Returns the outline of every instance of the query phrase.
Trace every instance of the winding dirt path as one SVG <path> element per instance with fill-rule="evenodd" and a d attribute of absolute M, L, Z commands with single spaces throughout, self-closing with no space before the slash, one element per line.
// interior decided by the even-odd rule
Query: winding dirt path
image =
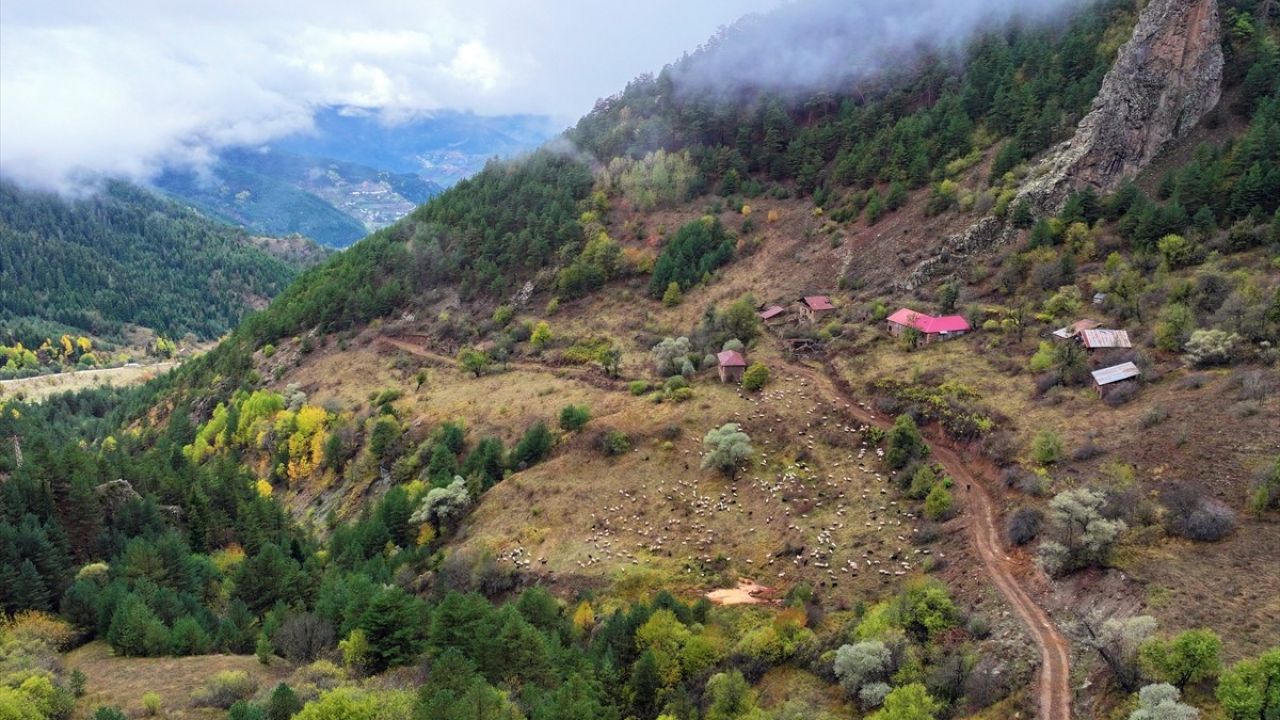
<path fill-rule="evenodd" d="M 1015 564 L 1003 548 L 997 513 L 983 479 L 971 472 L 956 452 L 941 443 L 931 442 L 932 455 L 964 491 L 955 493 L 964 499 L 970 519 L 968 525 L 985 571 L 1026 627 L 1041 653 L 1041 664 L 1038 684 L 1039 720 L 1071 720 L 1070 658 L 1068 642 L 1044 610 L 1034 601 L 1017 580 Z M 864 410 L 829 360 L 824 365 L 824 375 L 860 421 L 883 427 L 892 425 L 889 420 L 871 414 Z"/>

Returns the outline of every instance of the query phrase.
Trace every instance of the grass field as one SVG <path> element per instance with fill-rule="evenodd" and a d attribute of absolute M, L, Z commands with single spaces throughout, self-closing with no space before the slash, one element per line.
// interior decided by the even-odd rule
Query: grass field
<path fill-rule="evenodd" d="M 161 696 L 163 710 L 160 717 L 176 720 L 223 720 L 227 713 L 221 709 L 191 707 L 191 694 L 216 673 L 229 670 L 245 672 L 256 681 L 259 688 L 269 690 L 289 675 L 292 667 L 278 658 L 270 665 L 263 665 L 252 655 L 213 655 L 172 658 L 125 658 L 113 656 L 107 643 L 99 641 L 90 643 L 67 654 L 63 660 L 68 670 L 79 669 L 87 678 L 86 693 L 77 704 L 74 717 L 78 720 L 89 718 L 100 705 L 121 707 L 129 717 L 143 717 L 142 695 L 151 691 Z"/>
<path fill-rule="evenodd" d="M 143 383 L 175 367 L 178 362 L 164 362 L 156 364 L 66 372 L 12 380 L 0 381 L 0 397 L 20 397 L 30 401 L 40 401 L 56 393 L 79 391 L 93 387 L 112 386 L 121 387 Z"/>

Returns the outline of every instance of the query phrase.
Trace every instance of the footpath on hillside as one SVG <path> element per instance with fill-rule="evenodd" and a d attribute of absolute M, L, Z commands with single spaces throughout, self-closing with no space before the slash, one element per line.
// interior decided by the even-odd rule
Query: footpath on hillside
<path fill-rule="evenodd" d="M 932 456 L 941 463 L 951 477 L 966 489 L 962 495 L 970 520 L 968 527 L 972 533 L 976 550 L 986 573 L 1026 627 L 1041 653 L 1038 700 L 1040 720 L 1071 720 L 1071 707 L 1069 643 L 1046 613 L 1023 588 L 1017 579 L 1013 560 L 1004 552 L 995 509 L 983 477 L 973 474 L 954 450 L 938 442 L 930 442 Z M 879 417 L 863 409 L 844 380 L 838 374 L 829 361 L 824 364 L 824 374 L 860 422 L 887 428 L 892 424 L 891 419 Z"/>

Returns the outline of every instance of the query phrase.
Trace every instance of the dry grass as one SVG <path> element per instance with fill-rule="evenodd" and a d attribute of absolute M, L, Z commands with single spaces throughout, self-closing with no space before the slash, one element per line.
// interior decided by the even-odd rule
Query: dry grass
<path fill-rule="evenodd" d="M 98 706 L 116 706 L 122 708 L 131 718 L 143 715 L 142 695 L 153 691 L 162 697 L 163 717 L 173 720 L 220 720 L 226 716 L 226 711 L 210 708 L 194 708 L 190 707 L 191 693 L 216 673 L 231 670 L 244 671 L 257 680 L 259 688 L 268 690 L 288 676 L 292 666 L 277 657 L 270 666 L 261 665 L 255 656 L 210 655 L 179 658 L 125 658 L 113 656 L 109 647 L 101 641 L 88 644 L 64 656 L 66 669 L 80 669 L 87 677 L 86 694 L 78 701 L 74 717 L 78 720 L 90 717 Z"/>
<path fill-rule="evenodd" d="M 0 381 L 0 397 L 15 396 L 37 402 L 57 393 L 78 391 L 96 387 L 113 386 L 128 386 L 143 383 L 175 367 L 178 362 L 164 362 L 145 366 L 108 368 L 67 372 L 20 379 Z"/>

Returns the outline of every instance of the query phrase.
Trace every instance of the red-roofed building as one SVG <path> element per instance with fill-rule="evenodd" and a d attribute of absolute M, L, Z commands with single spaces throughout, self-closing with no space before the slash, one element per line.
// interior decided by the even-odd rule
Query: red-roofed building
<path fill-rule="evenodd" d="M 780 319 L 784 316 L 786 311 L 783 307 L 776 305 L 767 307 L 758 313 L 759 318 L 766 323 Z"/>
<path fill-rule="evenodd" d="M 816 295 L 801 298 L 797 303 L 797 309 L 803 319 L 815 323 L 825 317 L 834 313 L 835 307 L 827 296 Z"/>
<path fill-rule="evenodd" d="M 717 354 L 719 376 L 722 383 L 740 382 L 746 367 L 746 361 L 742 354 L 733 350 L 726 350 Z"/>
<path fill-rule="evenodd" d="M 888 327 L 891 334 L 898 337 L 906 328 L 912 328 L 921 332 L 925 343 L 940 339 L 947 339 L 970 332 L 971 326 L 963 316 L 955 315 L 935 317 L 906 308 L 901 308 L 887 318 Z"/>

